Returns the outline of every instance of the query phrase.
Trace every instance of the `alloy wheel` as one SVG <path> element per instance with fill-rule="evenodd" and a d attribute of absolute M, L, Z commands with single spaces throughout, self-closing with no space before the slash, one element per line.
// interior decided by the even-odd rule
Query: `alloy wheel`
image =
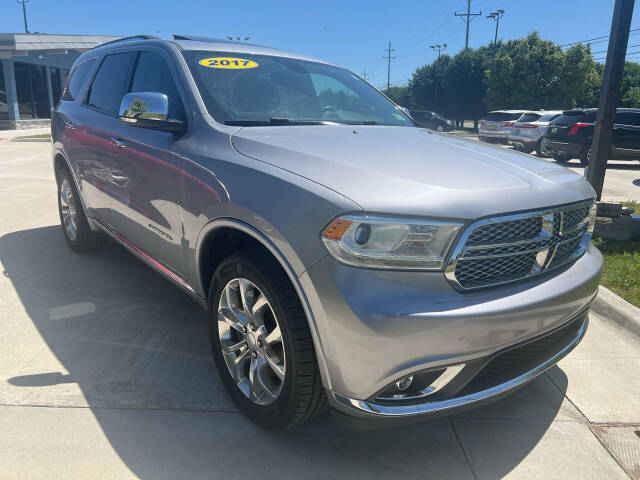
<path fill-rule="evenodd" d="M 280 328 L 274 311 L 267 298 L 254 283 L 244 278 L 237 278 L 228 282 L 222 291 L 218 305 L 218 332 L 222 354 L 229 372 L 238 389 L 251 401 L 259 405 L 268 405 L 276 401 L 284 383 L 286 368 L 284 345 Z"/>
<path fill-rule="evenodd" d="M 70 181 L 65 177 L 60 184 L 60 209 L 64 228 L 70 240 L 75 241 L 78 235 L 77 218 L 77 209 Z"/>

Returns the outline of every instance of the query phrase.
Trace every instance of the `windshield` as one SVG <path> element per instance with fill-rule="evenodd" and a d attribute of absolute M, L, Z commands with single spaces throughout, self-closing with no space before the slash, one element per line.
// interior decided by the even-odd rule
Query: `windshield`
<path fill-rule="evenodd" d="M 376 90 L 346 69 L 314 62 L 274 56 L 240 54 L 206 51 L 185 51 L 183 53 L 210 113 L 217 121 L 230 125 L 260 126 L 266 125 L 313 124 L 333 123 L 412 126 L 412 121 L 397 107 Z"/>

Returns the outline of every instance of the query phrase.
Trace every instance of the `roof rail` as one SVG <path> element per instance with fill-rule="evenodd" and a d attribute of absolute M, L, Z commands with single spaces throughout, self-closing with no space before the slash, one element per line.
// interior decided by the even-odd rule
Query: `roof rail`
<path fill-rule="evenodd" d="M 174 40 L 184 40 L 205 42 L 226 43 L 239 43 L 236 41 L 227 39 L 210 37 L 193 35 L 186 35 L 174 34 L 173 37 Z M 246 43 L 242 43 L 243 45 L 247 45 Z"/>
<path fill-rule="evenodd" d="M 107 45 L 112 45 L 120 42 L 129 41 L 149 39 L 156 39 L 160 38 L 152 35 L 136 35 L 134 36 L 130 36 L 124 37 L 111 41 L 101 44 L 96 47 L 93 48 L 96 48 L 101 47 Z"/>

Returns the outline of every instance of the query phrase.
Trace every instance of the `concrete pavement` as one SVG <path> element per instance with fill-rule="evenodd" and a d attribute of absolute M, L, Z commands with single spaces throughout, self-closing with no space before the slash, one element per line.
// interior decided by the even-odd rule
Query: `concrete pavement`
<path fill-rule="evenodd" d="M 599 479 L 640 478 L 640 461 L 634 465 L 628 449 L 640 444 L 635 432 L 640 429 L 640 339 L 595 314 L 584 342 L 556 367 L 510 397 L 481 409 L 398 429 L 356 433 L 333 423 L 326 414 L 301 427 L 283 432 L 266 432 L 250 424 L 237 412 L 224 391 L 213 365 L 206 336 L 205 315 L 194 302 L 112 242 L 99 252 L 88 255 L 72 254 L 64 243 L 57 218 L 56 191 L 46 142 L 1 142 L 0 147 L 0 262 L 3 272 L 0 283 L 0 478 L 273 478 L 308 478 Z M 620 438 L 631 446 L 620 450 Z"/>

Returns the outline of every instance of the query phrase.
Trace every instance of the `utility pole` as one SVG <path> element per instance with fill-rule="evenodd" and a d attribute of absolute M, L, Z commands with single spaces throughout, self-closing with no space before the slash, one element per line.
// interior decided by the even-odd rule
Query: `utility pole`
<path fill-rule="evenodd" d="M 391 41 L 389 41 L 387 52 L 387 55 L 382 58 L 388 60 L 388 75 L 387 88 L 387 92 L 389 91 L 390 87 L 390 64 L 391 60 L 397 58 L 391 56 L 391 52 L 395 51 L 393 50 L 395 49 L 391 49 Z"/>
<path fill-rule="evenodd" d="M 627 47 L 634 5 L 634 0 L 615 0 L 613 15 L 607 54 L 596 119 L 589 163 L 585 176 L 596 192 L 597 200 L 601 198 L 608 157 L 610 153 L 613 123 L 615 118 Z"/>
<path fill-rule="evenodd" d="M 500 9 L 486 16 L 486 18 L 492 18 L 496 23 L 496 27 L 493 48 L 492 64 L 491 71 L 491 75 L 493 75 L 494 65 L 496 52 L 497 40 L 499 22 L 501 18 L 502 18 L 504 14 L 504 10 Z"/>
<path fill-rule="evenodd" d="M 431 48 L 438 51 L 438 55 L 437 59 L 435 63 L 435 75 L 434 102 L 436 113 L 438 109 L 438 79 L 437 72 L 438 74 L 438 66 L 441 50 L 446 50 L 448 44 L 444 43 L 442 45 L 438 44 L 434 45 L 430 45 L 430 49 Z"/>
<path fill-rule="evenodd" d="M 474 18 L 474 17 L 482 15 L 482 12 L 476 13 L 471 13 L 471 0 L 467 0 L 468 6 L 467 13 L 459 13 L 455 12 L 453 16 L 462 17 L 467 17 L 462 20 L 466 23 L 466 28 L 465 49 L 469 48 L 468 47 L 469 39 L 469 27 L 470 23 Z"/>
<path fill-rule="evenodd" d="M 23 14 L 25 30 L 25 33 L 29 33 L 27 22 L 26 9 L 25 4 L 30 0 L 17 0 L 17 3 L 22 5 Z"/>

